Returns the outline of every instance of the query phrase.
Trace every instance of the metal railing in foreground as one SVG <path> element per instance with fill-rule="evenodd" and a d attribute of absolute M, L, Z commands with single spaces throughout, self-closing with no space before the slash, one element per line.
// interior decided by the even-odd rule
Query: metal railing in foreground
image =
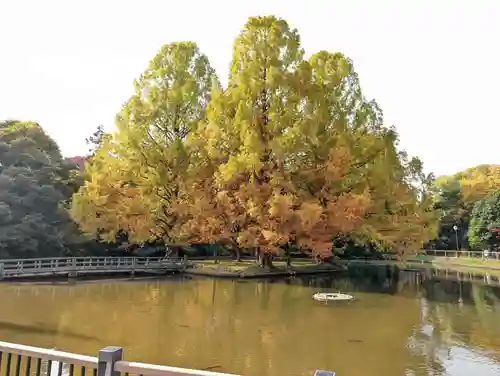
<path fill-rule="evenodd" d="M 122 359 L 123 351 L 121 347 L 109 346 L 99 351 L 98 357 L 94 357 L 59 351 L 5 342 L 0 342 L 0 376 L 130 376 L 180 376 L 184 375 L 211 376 L 236 376 L 238 375 L 216 372 L 181 368 L 126 361 Z M 319 376 L 336 376 L 333 372 L 317 370 L 314 375 Z"/>
<path fill-rule="evenodd" d="M 7 376 L 113 376 L 128 375 L 151 376 L 167 376 L 188 375 L 211 376 L 236 376 L 230 374 L 188 369 L 124 361 L 122 357 L 122 347 L 107 347 L 99 351 L 98 357 L 94 357 L 35 347 L 4 342 L 0 342 L 0 376 Z"/>

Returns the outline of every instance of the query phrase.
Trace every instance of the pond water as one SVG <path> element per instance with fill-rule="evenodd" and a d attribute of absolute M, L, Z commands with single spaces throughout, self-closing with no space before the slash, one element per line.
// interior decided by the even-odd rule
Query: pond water
<path fill-rule="evenodd" d="M 252 376 L 312 375 L 315 369 L 335 370 L 338 376 L 477 375 L 485 376 L 500 375 L 500 288 L 482 283 L 462 282 L 427 276 L 418 279 L 415 273 L 403 272 L 391 277 L 385 268 L 357 267 L 345 274 L 332 277 L 291 279 L 286 281 L 243 281 L 179 278 L 175 279 L 47 285 L 0 284 L 0 340 L 94 355 L 105 345 L 119 345 L 124 347 L 124 358 L 128 360 L 234 373 Z M 310 297 L 317 291 L 325 292 L 336 291 L 351 293 L 357 298 L 355 302 L 328 304 L 316 302 Z"/>

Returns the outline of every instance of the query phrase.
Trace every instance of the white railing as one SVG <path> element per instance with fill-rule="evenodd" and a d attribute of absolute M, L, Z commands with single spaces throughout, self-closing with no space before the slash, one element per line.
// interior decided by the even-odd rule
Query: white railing
<path fill-rule="evenodd" d="M 81 376 L 89 375 L 89 369 L 94 376 L 118 376 L 122 374 L 150 376 L 167 376 L 188 375 L 211 376 L 237 376 L 229 374 L 164 366 L 129 362 L 122 360 L 122 347 L 107 347 L 99 351 L 98 357 L 94 357 L 35 347 L 4 342 L 0 342 L 0 368 L 4 370 L 6 375 L 34 374 L 36 376 L 49 376 L 53 375 L 66 376 L 73 376 L 77 374 Z M 15 364 L 11 361 L 15 358 Z M 43 367 L 43 363 L 48 365 Z"/>
<path fill-rule="evenodd" d="M 224 373 L 218 373 L 209 371 L 189 369 L 157 365 L 124 361 L 117 361 L 114 366 L 114 370 L 123 374 L 128 374 L 148 376 L 169 376 L 186 375 L 209 376 L 213 376 L 217 375 L 222 376 L 233 376 L 235 375 Z"/>
<path fill-rule="evenodd" d="M 21 374 L 39 376 L 88 376 L 90 370 L 92 375 L 96 375 L 99 363 L 99 359 L 94 357 L 35 347 L 4 342 L 0 342 L 0 374 L 3 369 L 3 374 L 8 376 L 12 374 L 18 376 Z"/>
<path fill-rule="evenodd" d="M 156 376 L 184 376 L 188 375 L 203 376 L 238 376 L 233 374 L 215 372 L 133 362 L 122 360 L 123 348 L 111 346 L 99 350 L 98 357 L 94 357 L 47 349 L 5 342 L 0 342 L 0 374 L 3 369 L 6 376 L 13 374 L 17 376 L 21 374 L 39 376 L 87 376 L 90 370 L 93 376 L 119 376 L 123 375 Z M 317 370 L 314 376 L 336 376 L 333 372 Z M 13 365 L 13 356 L 16 360 Z"/>
<path fill-rule="evenodd" d="M 6 259 L 0 260 L 0 280 L 2 277 L 23 276 L 50 275 L 80 273 L 92 273 L 150 271 L 180 270 L 185 264 L 179 261 L 167 260 L 161 258 L 143 257 L 70 257 L 68 258 L 48 258 L 26 259 Z"/>
<path fill-rule="evenodd" d="M 460 258 L 483 259 L 487 259 L 500 260 L 500 252 L 494 251 L 488 251 L 487 253 L 484 251 L 455 250 L 454 250 L 423 250 L 419 254 L 430 256 L 440 257 L 455 258 Z"/>

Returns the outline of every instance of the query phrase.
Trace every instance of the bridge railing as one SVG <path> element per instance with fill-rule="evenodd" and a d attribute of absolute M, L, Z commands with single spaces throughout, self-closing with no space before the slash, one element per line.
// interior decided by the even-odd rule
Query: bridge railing
<path fill-rule="evenodd" d="M 69 257 L 67 258 L 47 258 L 25 259 L 0 259 L 0 279 L 7 277 L 16 277 L 42 275 L 57 275 L 68 274 L 68 276 L 75 274 L 97 273 L 138 272 L 179 270 L 185 267 L 189 267 L 190 263 L 185 261 L 172 260 L 156 257 Z"/>
<path fill-rule="evenodd" d="M 500 260 L 500 252 L 494 251 L 490 251 L 486 253 L 483 251 L 456 250 L 455 250 L 422 250 L 421 254 L 429 256 L 441 257 L 454 258 L 459 258 L 464 257 L 462 258 L 481 259 L 493 259 Z"/>
<path fill-rule="evenodd" d="M 5 271 L 17 271 L 22 272 L 25 270 L 57 269 L 64 270 L 90 269 L 137 268 L 148 268 L 161 267 L 165 265 L 165 261 L 161 258 L 139 257 L 69 257 L 67 258 L 47 258 L 25 259 L 6 259 L 0 260 Z"/>

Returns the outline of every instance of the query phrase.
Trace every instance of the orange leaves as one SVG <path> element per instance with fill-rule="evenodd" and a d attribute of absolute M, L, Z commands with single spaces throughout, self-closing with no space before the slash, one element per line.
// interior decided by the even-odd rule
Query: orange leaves
<path fill-rule="evenodd" d="M 363 226 L 364 216 L 371 203 L 371 199 L 366 188 L 366 184 L 359 184 L 359 179 L 353 170 L 354 161 L 347 148 L 339 147 L 328 151 L 326 160 L 316 159 L 299 170 L 292 178 L 297 203 L 292 211 L 290 222 L 292 226 L 295 241 L 300 246 L 311 250 L 314 254 L 325 257 L 331 253 L 332 241 L 337 237 L 347 235 L 358 230 Z"/>
<path fill-rule="evenodd" d="M 321 219 L 323 216 L 323 209 L 318 202 L 303 202 L 300 206 L 296 213 L 299 219 L 301 228 L 303 232 L 307 233 L 313 230 L 313 229 Z"/>
<path fill-rule="evenodd" d="M 352 164 L 352 160 L 350 155 L 348 151 L 345 147 L 339 147 L 330 150 L 328 155 L 328 159 L 325 166 L 325 172 L 324 177 L 326 182 L 335 183 L 346 177 L 349 173 L 349 169 Z"/>
<path fill-rule="evenodd" d="M 470 207 L 476 202 L 482 199 L 492 192 L 500 188 L 500 165 L 478 165 L 480 166 L 473 167 L 449 177 L 441 177 L 436 183 L 440 180 L 441 182 L 453 180 L 457 181 L 460 186 L 460 190 L 465 204 Z"/>
<path fill-rule="evenodd" d="M 332 219 L 334 223 L 337 216 L 340 223 L 340 218 L 344 218 L 344 224 L 338 227 L 340 232 L 345 232 L 354 230 L 359 222 L 364 216 L 372 201 L 367 192 L 364 192 L 360 194 L 344 194 L 338 198 L 333 207 L 328 209 L 332 212 Z"/>
<path fill-rule="evenodd" d="M 303 247 L 307 247 L 313 251 L 313 253 L 325 257 L 331 249 L 333 239 L 339 236 L 346 235 L 357 230 L 362 226 L 365 212 L 370 201 L 364 195 L 345 195 L 338 197 L 333 196 L 328 199 L 319 200 L 311 197 L 310 201 L 302 203 L 297 211 L 299 219 L 300 226 L 297 230 L 297 240 Z"/>
<path fill-rule="evenodd" d="M 186 206 L 187 219 L 183 229 L 191 241 L 212 242 L 234 242 L 241 248 L 255 247 L 268 252 L 279 252 L 280 248 L 291 244 L 295 244 L 321 257 L 329 257 L 333 239 L 357 230 L 362 226 L 365 213 L 371 202 L 363 187 L 349 187 L 349 181 L 351 172 L 352 158 L 344 147 L 334 150 L 330 150 L 326 161 L 317 160 L 307 168 L 304 166 L 297 175 L 292 175 L 286 170 L 280 170 L 271 162 L 266 163 L 261 173 L 270 179 L 252 179 L 250 174 L 243 172 L 233 175 L 230 180 L 220 183 L 213 177 L 191 185 L 190 204 Z"/>
<path fill-rule="evenodd" d="M 268 214 L 270 218 L 275 219 L 285 219 L 289 217 L 290 213 L 293 209 L 296 204 L 297 199 L 290 195 L 282 195 L 275 193 L 270 197 L 268 204 L 269 206 Z"/>

